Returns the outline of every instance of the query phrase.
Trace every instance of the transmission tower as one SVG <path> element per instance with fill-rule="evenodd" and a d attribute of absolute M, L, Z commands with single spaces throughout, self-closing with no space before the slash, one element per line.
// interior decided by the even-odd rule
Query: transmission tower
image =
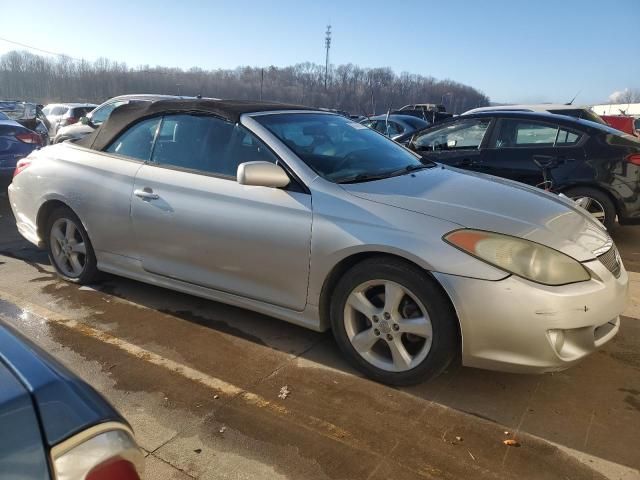
<path fill-rule="evenodd" d="M 325 46 L 326 50 L 325 65 L 325 72 L 324 85 L 326 91 L 327 85 L 328 74 L 329 56 L 329 52 L 331 44 L 331 25 L 327 25 L 327 29 L 325 33 Z"/>

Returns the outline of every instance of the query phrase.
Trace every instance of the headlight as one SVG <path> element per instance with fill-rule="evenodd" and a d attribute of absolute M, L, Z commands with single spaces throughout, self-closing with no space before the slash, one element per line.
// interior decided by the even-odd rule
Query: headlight
<path fill-rule="evenodd" d="M 508 272 L 541 284 L 557 286 L 589 280 L 590 276 L 584 266 L 574 259 L 560 252 L 540 244 L 516 237 L 490 232 L 466 229 L 451 232 L 444 236 L 444 240 L 454 246 L 490 264 Z"/>

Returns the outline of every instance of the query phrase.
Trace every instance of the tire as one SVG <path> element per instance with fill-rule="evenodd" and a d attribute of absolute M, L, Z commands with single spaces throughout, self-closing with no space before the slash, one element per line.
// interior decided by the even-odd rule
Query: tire
<path fill-rule="evenodd" d="M 458 321 L 452 306 L 438 283 L 419 268 L 401 260 L 387 257 L 376 257 L 365 260 L 348 270 L 337 284 L 332 296 L 330 307 L 330 318 L 334 336 L 340 349 L 355 367 L 374 380 L 391 385 L 407 385 L 429 380 L 442 372 L 459 352 Z"/>
<path fill-rule="evenodd" d="M 609 197 L 601 191 L 593 188 L 585 187 L 575 187 L 564 192 L 566 196 L 574 200 L 583 199 L 587 199 L 581 206 L 591 213 L 596 218 L 604 224 L 607 230 L 611 230 L 616 224 L 616 211 L 615 206 Z"/>
<path fill-rule="evenodd" d="M 66 207 L 57 207 L 47 219 L 45 240 L 50 261 L 59 276 L 70 282 L 80 284 L 88 284 L 95 283 L 99 277 L 99 272 L 97 268 L 97 260 L 88 235 L 77 215 L 70 209 Z"/>

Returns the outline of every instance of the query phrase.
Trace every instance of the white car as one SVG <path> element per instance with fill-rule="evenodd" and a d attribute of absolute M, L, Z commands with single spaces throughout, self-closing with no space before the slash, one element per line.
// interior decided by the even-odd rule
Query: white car
<path fill-rule="evenodd" d="M 77 123 L 81 117 L 84 116 L 98 105 L 90 103 L 65 103 L 63 104 L 50 104 L 43 108 L 43 112 L 50 124 L 49 133 L 50 138 L 54 138 L 58 129 L 70 125 Z"/>

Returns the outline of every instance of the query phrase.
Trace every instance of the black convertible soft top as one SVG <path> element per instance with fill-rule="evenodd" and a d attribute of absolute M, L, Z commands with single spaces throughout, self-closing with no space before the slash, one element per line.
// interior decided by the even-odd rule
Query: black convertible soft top
<path fill-rule="evenodd" d="M 172 113 L 193 113 L 214 115 L 234 123 L 238 122 L 241 115 L 247 113 L 251 113 L 280 110 L 315 110 L 312 108 L 303 106 L 278 103 L 235 100 L 186 99 L 130 102 L 115 109 L 104 123 L 90 135 L 81 139 L 76 143 L 82 146 L 96 150 L 102 150 L 112 143 L 128 126 L 145 118 Z"/>

